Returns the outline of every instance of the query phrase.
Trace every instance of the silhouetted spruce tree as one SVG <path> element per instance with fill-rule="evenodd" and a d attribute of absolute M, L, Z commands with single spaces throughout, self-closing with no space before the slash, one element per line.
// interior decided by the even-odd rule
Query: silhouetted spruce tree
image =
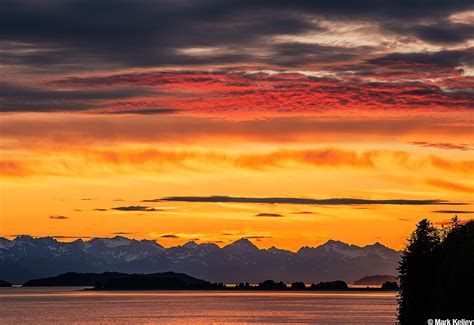
<path fill-rule="evenodd" d="M 429 220 L 423 218 L 418 224 L 415 230 L 409 239 L 406 247 L 402 253 L 399 268 L 400 288 L 398 301 L 399 305 L 398 317 L 401 324 L 421 324 L 426 323 L 427 319 L 434 318 L 429 313 L 429 306 L 432 297 L 431 288 L 433 281 L 433 269 L 434 265 L 433 254 L 441 241 L 439 230 L 431 224 Z"/>
<path fill-rule="evenodd" d="M 455 217 L 443 241 L 437 250 L 435 256 L 434 275 L 435 273 L 432 295 L 433 296 L 431 318 L 470 319 L 474 319 L 474 300 L 473 296 L 474 290 L 474 221 L 469 221 L 462 225 Z"/>
<path fill-rule="evenodd" d="M 463 224 L 455 217 L 451 222 L 450 226 L 438 230 L 426 219 L 421 221 L 410 238 L 406 249 L 402 252 L 401 261 L 399 266 L 400 278 L 399 313 L 398 317 L 401 324 L 423 324 L 429 319 L 470 319 L 474 318 L 472 293 L 474 292 L 474 220 L 468 221 Z"/>

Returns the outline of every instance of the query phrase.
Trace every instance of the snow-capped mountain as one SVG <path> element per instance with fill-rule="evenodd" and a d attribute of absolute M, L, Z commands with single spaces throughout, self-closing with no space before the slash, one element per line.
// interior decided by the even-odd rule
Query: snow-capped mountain
<path fill-rule="evenodd" d="M 169 271 L 180 272 L 212 281 L 229 283 L 240 282 L 257 282 L 267 279 L 281 280 L 288 282 L 297 281 L 314 282 L 341 279 L 347 281 L 352 281 L 371 274 L 395 274 L 400 253 L 378 243 L 361 247 L 331 240 L 318 247 L 302 247 L 297 253 L 273 247 L 268 249 L 260 249 L 247 239 L 243 238 L 222 248 L 212 243 L 198 244 L 192 241 L 180 246 L 165 248 L 155 241 L 149 240 L 135 240 L 119 236 L 111 238 L 96 238 L 86 241 L 81 240 L 65 243 L 50 237 L 34 238 L 30 236 L 19 236 L 12 240 L 0 237 L 0 279 L 15 283 L 20 283 L 32 278 L 51 276 L 66 272 L 102 272 L 109 271 L 120 272 L 149 273 Z"/>

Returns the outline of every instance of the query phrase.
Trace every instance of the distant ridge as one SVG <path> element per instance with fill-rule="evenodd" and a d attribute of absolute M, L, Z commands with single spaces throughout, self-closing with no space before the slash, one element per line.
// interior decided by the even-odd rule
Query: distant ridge
<path fill-rule="evenodd" d="M 12 286 L 11 283 L 1 280 L 0 281 L 0 287 L 10 287 Z"/>
<path fill-rule="evenodd" d="M 331 240 L 317 247 L 303 247 L 296 252 L 276 248 L 260 249 L 248 239 L 242 238 L 222 248 L 214 244 L 190 242 L 180 246 L 166 248 L 152 240 L 135 240 L 120 236 L 109 238 L 94 238 L 88 241 L 78 240 L 71 242 L 60 242 L 50 237 L 34 238 L 30 236 L 19 236 L 12 240 L 0 237 L 0 278 L 13 283 L 20 284 L 30 279 L 48 277 L 67 272 L 94 273 L 112 272 L 131 273 L 156 273 L 170 271 L 189 274 L 194 277 L 206 279 L 215 282 L 231 283 L 248 282 L 257 283 L 266 279 L 279 279 L 288 283 L 299 281 L 310 283 L 340 279 L 351 283 L 368 274 L 397 274 L 396 269 L 400 253 L 379 243 L 363 246 L 350 245 L 339 241 Z"/>
<path fill-rule="evenodd" d="M 397 276 L 389 275 L 375 275 L 371 276 L 366 276 L 354 282 L 354 285 L 381 285 L 386 282 L 398 282 L 398 278 Z"/>

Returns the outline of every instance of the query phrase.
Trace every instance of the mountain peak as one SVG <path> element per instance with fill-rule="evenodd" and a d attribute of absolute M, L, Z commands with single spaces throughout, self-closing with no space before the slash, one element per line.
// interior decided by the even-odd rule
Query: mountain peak
<path fill-rule="evenodd" d="M 367 245 L 363 248 L 376 249 L 389 251 L 393 250 L 389 248 L 378 241 L 371 245 Z"/>
<path fill-rule="evenodd" d="M 253 247 L 257 248 L 256 247 L 249 239 L 245 238 L 242 238 L 236 241 L 229 245 L 238 246 Z"/>
<path fill-rule="evenodd" d="M 114 236 L 116 237 L 108 238 L 95 238 L 89 241 L 89 243 L 96 244 L 98 243 L 107 247 L 112 248 L 129 245 L 133 240 L 120 236 Z"/>
<path fill-rule="evenodd" d="M 15 241 L 30 241 L 34 239 L 31 235 L 18 235 L 17 237 L 16 235 Z"/>
<path fill-rule="evenodd" d="M 288 254 L 292 254 L 294 253 L 288 250 L 278 248 L 274 246 L 271 247 L 265 250 L 268 252 L 274 254 L 278 254 L 283 253 Z"/>
<path fill-rule="evenodd" d="M 183 245 L 182 246 L 182 247 L 191 248 L 195 248 L 199 245 L 194 241 L 190 241 L 188 242 Z"/>
<path fill-rule="evenodd" d="M 384 245 L 377 241 L 376 243 L 375 241 L 375 243 L 371 245 L 367 245 L 367 246 L 372 247 L 385 247 Z"/>
<path fill-rule="evenodd" d="M 231 250 L 235 252 L 241 252 L 256 251 L 260 250 L 248 239 L 246 238 L 242 238 L 224 247 L 224 249 L 229 250 Z"/>
<path fill-rule="evenodd" d="M 351 246 L 351 245 L 348 244 L 338 240 L 333 240 L 331 239 L 329 240 L 321 246 L 326 247 L 332 247 L 343 248 L 347 248 Z"/>
<path fill-rule="evenodd" d="M 130 239 L 123 236 L 117 235 L 109 239 L 114 240 L 130 240 Z"/>

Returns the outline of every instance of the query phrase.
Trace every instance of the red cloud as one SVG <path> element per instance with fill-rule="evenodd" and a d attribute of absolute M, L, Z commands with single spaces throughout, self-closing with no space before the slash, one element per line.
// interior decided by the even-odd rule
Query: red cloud
<path fill-rule="evenodd" d="M 415 141 L 411 141 L 413 142 L 409 142 L 409 144 L 415 145 L 423 147 L 432 147 L 440 149 L 453 150 L 461 150 L 463 151 L 474 150 L 474 145 L 463 143 L 459 143 L 437 142 Z"/>
<path fill-rule="evenodd" d="M 80 78 L 72 78 L 56 81 L 57 84 L 79 87 L 126 85 L 135 85 L 156 87 L 161 94 L 153 98 L 144 98 L 110 101 L 102 104 L 102 112 L 131 111 L 150 107 L 174 109 L 194 114 L 226 114 L 233 113 L 244 114 L 271 115 L 276 113 L 307 114 L 338 110 L 387 111 L 441 111 L 474 109 L 474 96 L 464 90 L 474 88 L 474 78 L 464 76 L 461 70 L 438 66 L 388 62 L 383 64 L 354 67 L 355 73 L 333 71 L 334 77 L 315 77 L 317 73 L 301 73 L 284 71 L 226 70 L 212 72 L 194 71 L 167 71 Z"/>

